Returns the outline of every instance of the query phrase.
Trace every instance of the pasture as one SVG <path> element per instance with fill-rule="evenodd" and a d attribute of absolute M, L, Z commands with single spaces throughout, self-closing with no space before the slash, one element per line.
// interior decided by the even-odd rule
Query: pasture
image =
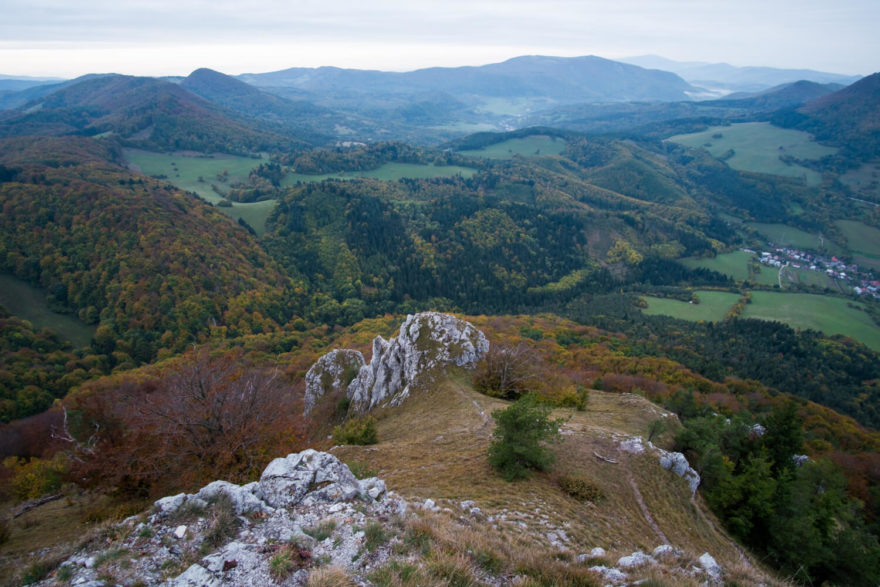
<path fill-rule="evenodd" d="M 752 291 L 752 303 L 746 305 L 741 317 L 783 322 L 795 328 L 819 330 L 827 334 L 843 334 L 862 342 L 872 349 L 880 351 L 880 329 L 863 309 L 862 304 L 842 298 L 810 294 Z"/>
<path fill-rule="evenodd" d="M 123 153 L 134 170 L 153 177 L 161 177 L 181 189 L 195 192 L 209 203 L 216 204 L 224 198 L 212 188 L 212 184 L 217 185 L 222 191 L 228 183 L 246 180 L 251 170 L 260 165 L 265 160 L 227 155 L 190 155 L 157 153 L 130 149 L 126 149 Z M 251 203 L 235 203 L 230 207 L 217 208 L 236 220 L 242 218 L 261 236 L 265 231 L 265 223 L 275 204 L 275 199 Z M 225 181 L 221 181 L 217 175 L 223 175 Z"/>
<path fill-rule="evenodd" d="M 854 254 L 854 262 L 880 270 L 880 229 L 856 221 L 840 220 L 835 223 L 843 233 L 847 240 L 848 247 Z"/>
<path fill-rule="evenodd" d="M 46 301 L 47 292 L 9 275 L 0 274 L 0 303 L 9 313 L 32 323 L 37 330 L 47 328 L 57 333 L 60 340 L 68 340 L 74 347 L 84 347 L 90 344 L 96 329 L 67 314 L 59 314 L 51 309 Z"/>
<path fill-rule="evenodd" d="M 461 151 L 460 154 L 468 156 L 495 159 L 508 159 L 520 154 L 525 157 L 543 155 L 560 155 L 566 147 L 566 141 L 562 139 L 545 135 L 534 135 L 529 137 L 511 139 L 485 147 L 481 149 Z"/>
<path fill-rule="evenodd" d="M 844 249 L 818 234 L 809 233 L 793 226 L 776 223 L 763 223 L 751 222 L 746 224 L 776 246 L 780 246 L 818 251 L 823 251 L 829 254 L 835 255 L 844 254 Z"/>
<path fill-rule="evenodd" d="M 748 266 L 753 258 L 752 254 L 740 250 L 729 253 L 720 254 L 713 258 L 688 258 L 681 261 L 684 265 L 690 268 L 704 268 L 716 271 L 729 276 L 738 281 L 745 281 L 749 279 L 749 271 Z"/>
<path fill-rule="evenodd" d="M 876 199 L 880 198 L 880 160 L 876 160 L 871 162 L 865 163 L 858 168 L 849 170 L 838 178 L 841 182 L 855 192 L 857 197 L 871 199 Z"/>
<path fill-rule="evenodd" d="M 736 293 L 701 290 L 695 292 L 700 303 L 694 304 L 673 299 L 644 296 L 649 308 L 642 309 L 643 314 L 654 315 L 666 315 L 689 321 L 722 321 L 729 310 L 738 300 L 740 295 Z"/>
<path fill-rule="evenodd" d="M 738 170 L 804 179 L 807 185 L 813 186 L 821 184 L 821 175 L 817 172 L 783 159 L 789 157 L 806 160 L 813 160 L 836 153 L 837 149 L 816 143 L 808 133 L 776 127 L 767 122 L 751 122 L 712 127 L 703 132 L 673 136 L 668 140 L 693 148 L 704 148 L 715 157 L 726 161 L 731 168 Z"/>
<path fill-rule="evenodd" d="M 300 182 L 304 183 L 322 181 L 328 179 L 342 179 L 371 178 L 381 180 L 397 180 L 405 178 L 416 179 L 425 179 L 460 176 L 467 178 L 472 176 L 476 173 L 476 169 L 467 167 L 455 166 L 440 166 L 392 162 L 387 163 L 376 169 L 363 171 L 346 171 L 320 175 L 294 173 L 286 175 L 281 184 L 287 186 L 295 185 Z"/>

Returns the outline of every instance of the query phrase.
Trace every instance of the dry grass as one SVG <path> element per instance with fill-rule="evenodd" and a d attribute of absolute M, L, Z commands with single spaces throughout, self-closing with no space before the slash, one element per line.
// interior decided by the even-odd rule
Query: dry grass
<path fill-rule="evenodd" d="M 725 568 L 743 565 L 739 551 L 698 498 L 692 499 L 686 482 L 660 467 L 655 456 L 627 454 L 619 449 L 620 440 L 628 435 L 646 437 L 651 424 L 664 412 L 640 396 L 592 391 L 586 412 L 558 409 L 552 416 L 567 418 L 563 428 L 563 442 L 554 447 L 557 474 L 576 472 L 590 478 L 605 497 L 597 503 L 586 503 L 564 493 L 551 474 L 538 474 L 527 480 L 508 484 L 488 465 L 487 452 L 494 424 L 490 412 L 509 403 L 475 393 L 464 375 L 435 382 L 431 389 L 414 392 L 401 408 L 388 408 L 376 414 L 380 443 L 372 447 L 338 447 L 333 451 L 342 459 L 363 462 L 384 479 L 389 487 L 415 503 L 430 498 L 460 516 L 459 502 L 472 499 L 485 515 L 476 527 L 461 526 L 448 531 L 435 520 L 416 522 L 411 531 L 423 524 L 432 544 L 465 544 L 468 561 L 481 571 L 474 552 L 483 552 L 485 559 L 508 572 L 546 583 L 545 571 L 564 583 L 579 582 L 579 577 L 561 577 L 564 568 L 578 567 L 556 558 L 559 548 L 552 546 L 547 533 L 565 532 L 565 552 L 578 554 L 599 546 L 609 551 L 609 562 L 638 550 L 649 552 L 667 541 L 695 557 L 707 551 Z M 455 548 L 431 559 L 467 584 L 468 568 Z M 516 565 L 535 565 L 539 557 L 560 567 L 527 573 Z M 746 563 L 752 578 L 773 582 L 761 569 Z M 615 465 L 595 458 L 596 453 L 619 462 Z M 677 421 L 670 418 L 670 428 L 677 427 Z M 418 571 L 436 578 L 434 571 Z M 541 552 L 537 558 L 525 554 Z M 645 518 L 646 509 L 654 523 Z"/>
<path fill-rule="evenodd" d="M 341 568 L 332 566 L 316 569 L 310 573 L 306 585 L 309 587 L 352 587 L 356 584 L 346 571 Z"/>

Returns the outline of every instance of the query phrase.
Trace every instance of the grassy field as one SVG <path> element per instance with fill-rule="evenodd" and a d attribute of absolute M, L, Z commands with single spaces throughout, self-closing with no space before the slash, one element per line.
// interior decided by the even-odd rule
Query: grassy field
<path fill-rule="evenodd" d="M 225 198 L 210 186 L 216 183 L 223 191 L 223 186 L 233 182 L 246 180 L 251 170 L 260 165 L 264 160 L 229 155 L 197 156 L 148 152 L 139 150 L 128 149 L 123 152 L 127 160 L 135 170 L 150 176 L 165 176 L 166 180 L 179 188 L 197 193 L 208 202 L 215 204 Z M 274 207 L 275 199 L 252 203 L 233 203 L 233 207 L 223 207 L 217 208 L 236 220 L 242 218 L 260 235 L 264 234 L 266 220 Z M 228 178 L 225 183 L 218 181 L 218 175 L 228 171 Z"/>
<path fill-rule="evenodd" d="M 821 251 L 834 255 L 842 254 L 844 250 L 838 245 L 823 238 L 818 234 L 809 233 L 795 227 L 783 224 L 749 222 L 748 226 L 754 229 L 776 246 L 782 246 Z"/>
<path fill-rule="evenodd" d="M 0 304 L 10 313 L 22 319 L 30 321 L 38 329 L 49 328 L 58 334 L 59 338 L 68 340 L 76 347 L 83 347 L 89 345 L 94 335 L 95 327 L 87 325 L 70 315 L 57 313 L 51 310 L 46 300 L 47 292 L 11 276 L 0 274 Z"/>
<path fill-rule="evenodd" d="M 763 122 L 753 122 L 714 127 L 702 132 L 673 136 L 669 140 L 693 148 L 705 148 L 715 157 L 724 159 L 730 167 L 739 170 L 804 179 L 808 185 L 819 185 L 821 181 L 821 174 L 796 164 L 786 163 L 780 156 L 790 156 L 798 159 L 813 160 L 835 153 L 836 149 L 815 143 L 809 134 L 799 131 L 779 128 Z"/>
<path fill-rule="evenodd" d="M 850 306 L 862 307 L 862 305 L 845 299 L 819 295 L 755 291 L 752 294 L 752 303 L 747 305 L 741 317 L 778 321 L 800 329 L 810 329 L 819 330 L 827 334 L 842 334 L 860 341 L 875 350 L 880 350 L 880 328 L 874 323 L 866 312 Z"/>
<path fill-rule="evenodd" d="M 282 180 L 282 185 L 290 186 L 300 182 L 306 183 L 333 179 L 372 178 L 382 180 L 396 180 L 404 178 L 420 179 L 457 176 L 470 177 L 476 173 L 475 169 L 467 167 L 455 166 L 441 166 L 401 163 L 387 163 L 374 170 L 362 171 L 350 171 L 328 174 L 313 175 L 309 174 L 289 174 Z"/>
<path fill-rule="evenodd" d="M 644 297 L 648 303 L 648 308 L 642 310 L 646 315 L 666 315 L 689 321 L 719 321 L 723 320 L 727 312 L 739 299 L 740 295 L 735 293 L 710 291 L 696 291 L 700 304 L 693 304 L 673 299 L 652 297 Z"/>
<path fill-rule="evenodd" d="M 857 196 L 871 198 L 875 199 L 880 197 L 880 161 L 873 161 L 864 164 L 856 169 L 849 170 L 839 178 L 841 182 L 855 192 Z"/>
<path fill-rule="evenodd" d="M 841 230 L 847 239 L 849 249 L 855 253 L 854 262 L 880 270 L 880 229 L 856 221 L 840 220 L 835 223 Z"/>
<path fill-rule="evenodd" d="M 482 149 L 461 151 L 462 155 L 495 159 L 507 159 L 517 155 L 527 156 L 542 155 L 560 155 L 567 144 L 563 139 L 542 135 L 535 135 L 523 138 L 512 139 L 486 147 Z"/>
<path fill-rule="evenodd" d="M 737 281 L 746 281 L 749 277 L 748 264 L 753 258 L 752 254 L 741 251 L 721 254 L 713 258 L 683 259 L 682 263 L 690 268 L 704 268 L 716 271 L 730 276 Z"/>

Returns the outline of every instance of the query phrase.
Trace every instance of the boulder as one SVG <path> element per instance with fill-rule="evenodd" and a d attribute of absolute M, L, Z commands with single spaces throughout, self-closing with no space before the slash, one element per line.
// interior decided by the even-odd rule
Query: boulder
<path fill-rule="evenodd" d="M 305 396 L 305 414 L 309 413 L 320 398 L 326 394 L 347 393 L 348 387 L 351 382 L 365 364 L 363 356 L 359 351 L 347 349 L 336 349 L 322 356 L 308 371 L 305 378 L 306 385 Z"/>
<path fill-rule="evenodd" d="M 707 552 L 699 557 L 698 562 L 713 583 L 721 583 L 722 575 L 722 568 L 710 554 Z"/>
<path fill-rule="evenodd" d="M 272 461 L 263 472 L 255 493 L 272 508 L 288 507 L 299 504 L 308 496 L 308 503 L 332 503 L 340 501 L 349 501 L 361 495 L 361 488 L 358 481 L 348 468 L 334 456 L 329 454 L 309 449 Z"/>
<path fill-rule="evenodd" d="M 700 475 L 690 466 L 686 458 L 682 453 L 674 452 L 669 452 L 661 450 L 660 463 L 663 468 L 671 471 L 682 478 L 687 482 L 693 496 L 694 495 L 701 481 Z"/>
<path fill-rule="evenodd" d="M 233 508 L 237 515 L 253 512 L 267 512 L 270 508 L 261 499 L 254 495 L 254 490 L 259 486 L 255 482 L 244 486 L 236 485 L 232 483 L 224 481 L 214 481 L 200 490 L 195 496 L 207 502 L 215 500 L 222 495 L 227 497 L 232 504 Z"/>

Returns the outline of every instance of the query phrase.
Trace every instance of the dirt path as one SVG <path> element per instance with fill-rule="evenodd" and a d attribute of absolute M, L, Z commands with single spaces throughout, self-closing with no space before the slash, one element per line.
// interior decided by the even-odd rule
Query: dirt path
<path fill-rule="evenodd" d="M 662 541 L 663 544 L 670 544 L 669 540 L 659 527 L 653 518 L 646 504 L 635 480 L 628 469 L 627 474 L 629 482 L 645 519 L 657 535 Z"/>

